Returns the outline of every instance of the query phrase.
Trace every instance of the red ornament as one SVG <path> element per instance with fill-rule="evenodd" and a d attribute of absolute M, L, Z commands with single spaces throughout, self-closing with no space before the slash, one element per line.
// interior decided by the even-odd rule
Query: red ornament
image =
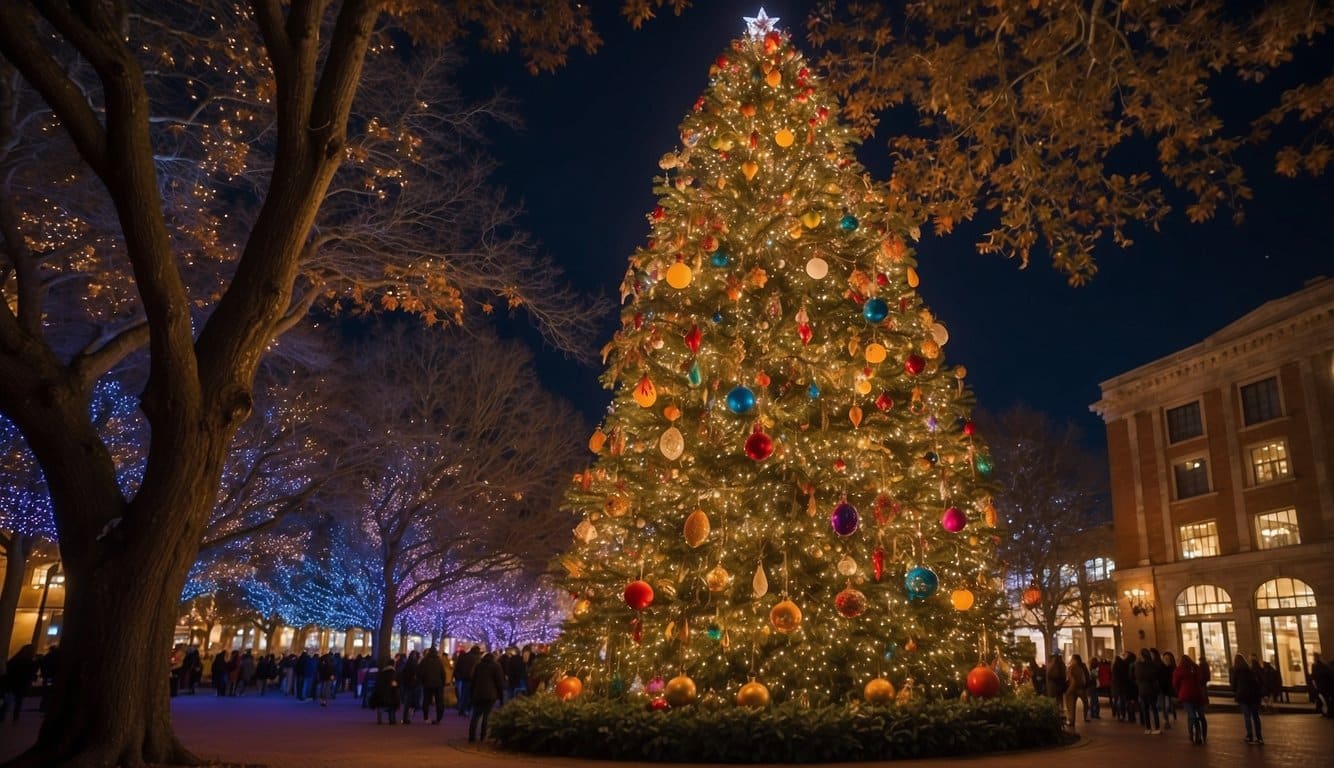
<path fill-rule="evenodd" d="M 889 279 L 887 275 L 883 273 L 877 273 L 876 277 L 876 281 L 879 286 L 883 287 L 889 285 Z"/>
<path fill-rule="evenodd" d="M 729 61 L 725 54 L 719 54 L 715 60 L 715 65 L 721 68 L 725 68 L 729 65 Z"/>
<path fill-rule="evenodd" d="M 839 613 L 847 618 L 855 618 L 863 613 L 866 607 L 866 598 L 865 594 L 851 587 L 847 587 L 838 594 L 835 599 L 835 606 Z"/>
<path fill-rule="evenodd" d="M 813 337 L 813 332 L 811 326 L 805 323 L 800 323 L 797 327 L 798 334 L 803 344 L 804 345 L 808 345 Z"/>
<path fill-rule="evenodd" d="M 821 106 L 817 111 L 817 115 L 820 120 L 823 121 L 828 119 L 830 113 L 829 108 Z"/>
<path fill-rule="evenodd" d="M 877 547 L 873 553 L 872 559 L 874 578 L 878 583 L 883 576 L 886 553 L 883 548 Z"/>
<path fill-rule="evenodd" d="M 652 587 L 646 582 L 642 580 L 636 580 L 626 586 L 623 597 L 625 602 L 633 609 L 638 611 L 646 608 L 653 602 L 654 594 Z"/>
<path fill-rule="evenodd" d="M 803 78 L 808 78 L 810 75 L 809 69 L 805 67 L 801 67 L 798 72 L 798 77 Z"/>
<path fill-rule="evenodd" d="M 695 103 L 693 107 L 693 111 L 698 112 L 702 110 L 705 105 L 705 98 L 702 96 L 700 96 Z"/>
<path fill-rule="evenodd" d="M 702 337 L 702 333 L 697 325 L 693 325 L 689 332 L 685 335 L 684 340 L 686 345 L 692 354 L 698 353 L 701 345 Z"/>
<path fill-rule="evenodd" d="M 1000 693 L 1001 681 L 995 672 L 988 666 L 980 664 L 971 670 L 967 676 L 966 683 L 969 694 L 979 698 L 992 698 Z"/>
<path fill-rule="evenodd" d="M 665 215 L 665 209 L 661 206 L 656 206 L 653 210 L 651 214 L 652 220 L 657 221 L 662 220 Z"/>
<path fill-rule="evenodd" d="M 651 711 L 664 711 L 668 710 L 670 705 L 664 697 L 659 696 L 651 699 L 648 706 Z"/>
<path fill-rule="evenodd" d="M 637 618 L 631 623 L 632 635 L 632 640 L 637 644 L 642 644 L 642 622 Z"/>
<path fill-rule="evenodd" d="M 633 325 L 636 330 L 642 329 L 644 322 L 644 317 L 643 313 L 635 313 L 633 320 Z"/>
<path fill-rule="evenodd" d="M 894 404 L 893 399 L 889 396 L 887 392 L 882 392 L 875 401 L 875 404 L 878 409 L 882 411 L 886 411 L 892 408 Z"/>
<path fill-rule="evenodd" d="M 839 458 L 833 463 L 833 467 L 835 471 L 841 473 L 845 472 L 847 467 L 846 463 L 843 459 Z"/>
<path fill-rule="evenodd" d="M 772 53 L 777 50 L 781 45 L 781 37 L 778 32 L 771 31 L 766 34 L 764 38 L 764 49 L 766 53 Z"/>
<path fill-rule="evenodd" d="M 971 421 L 966 421 L 963 426 L 962 431 L 965 436 L 973 436 L 975 433 L 975 424 Z"/>
<path fill-rule="evenodd" d="M 756 424 L 753 432 L 747 439 L 745 443 L 745 452 L 748 457 L 756 461 L 763 461 L 772 455 L 774 448 L 772 439 L 763 432 L 762 425 Z"/>
<path fill-rule="evenodd" d="M 905 372 L 913 376 L 919 375 L 925 369 L 925 360 L 921 357 L 915 354 L 911 354 L 905 359 L 904 366 Z"/>

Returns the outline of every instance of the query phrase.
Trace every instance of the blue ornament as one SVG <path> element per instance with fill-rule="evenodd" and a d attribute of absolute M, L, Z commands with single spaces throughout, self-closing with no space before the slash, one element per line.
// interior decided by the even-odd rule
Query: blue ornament
<path fill-rule="evenodd" d="M 723 634 L 722 628 L 716 623 L 710 623 L 706 629 L 706 633 L 709 638 L 716 641 L 721 639 Z"/>
<path fill-rule="evenodd" d="M 807 391 L 810 399 L 818 399 L 821 393 L 820 389 L 815 383 L 811 383 L 808 387 Z"/>
<path fill-rule="evenodd" d="M 835 508 L 831 516 L 831 525 L 836 534 L 843 536 L 849 536 L 857 530 L 859 523 L 859 516 L 855 507 L 846 501 L 842 501 Z"/>
<path fill-rule="evenodd" d="M 938 578 L 935 573 L 925 566 L 916 566 L 907 572 L 904 583 L 907 595 L 911 601 L 924 600 L 934 594 L 938 586 Z"/>
<path fill-rule="evenodd" d="M 748 413 L 754 409 L 756 401 L 753 391 L 743 385 L 738 385 L 731 390 L 727 396 L 727 405 L 730 411 L 735 414 L 742 415 Z"/>
<path fill-rule="evenodd" d="M 888 316 L 889 308 L 887 303 L 883 298 L 875 297 L 868 300 L 864 303 L 862 313 L 866 321 L 873 324 L 880 323 Z"/>
<path fill-rule="evenodd" d="M 895 650 L 893 646 L 889 646 L 885 651 L 883 655 L 884 660 L 889 661 L 893 659 L 895 654 Z"/>
<path fill-rule="evenodd" d="M 937 453 L 930 451 L 925 453 L 924 457 L 929 463 L 933 465 L 937 464 L 939 459 Z"/>
<path fill-rule="evenodd" d="M 716 312 L 712 315 L 711 319 L 713 323 L 718 324 L 723 321 L 723 316 L 721 312 Z"/>
<path fill-rule="evenodd" d="M 858 228 L 859 223 L 857 218 L 851 214 L 846 214 L 840 220 L 839 225 L 842 230 L 846 232 L 850 232 Z"/>
<path fill-rule="evenodd" d="M 711 256 L 710 261 L 713 266 L 721 268 L 729 265 L 731 261 L 730 257 L 722 250 L 717 250 Z"/>
<path fill-rule="evenodd" d="M 687 373 L 687 379 L 691 387 L 696 387 L 700 385 L 702 380 L 702 375 L 697 362 L 694 362 Z"/>

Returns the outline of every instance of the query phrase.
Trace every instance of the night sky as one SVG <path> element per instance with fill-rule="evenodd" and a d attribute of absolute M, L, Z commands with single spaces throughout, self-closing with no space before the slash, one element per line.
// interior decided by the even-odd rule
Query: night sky
<path fill-rule="evenodd" d="M 1189 225 L 1178 211 L 1162 232 L 1131 232 L 1137 243 L 1126 251 L 1107 244 L 1099 250 L 1100 272 L 1088 287 L 1073 288 L 1039 255 L 1026 271 L 1000 257 L 979 255 L 972 249 L 981 227 L 964 227 L 948 238 L 925 238 L 917 247 L 923 299 L 951 331 L 946 360 L 966 365 L 981 407 L 994 412 L 1022 402 L 1083 428 L 1090 448 L 1102 450 L 1102 423 L 1087 407 L 1099 398 L 1098 383 L 1192 344 L 1269 300 L 1289 294 L 1317 275 L 1334 276 L 1334 254 L 1326 231 L 1334 210 L 1334 183 L 1276 178 L 1260 160 L 1249 170 L 1256 193 L 1243 226 L 1233 227 L 1228 214 L 1207 225 Z M 657 203 L 652 191 L 659 156 L 678 146 L 678 125 L 707 84 L 709 64 L 745 29 L 740 17 L 755 15 L 756 2 L 707 1 L 677 17 L 665 13 L 636 32 L 613 13 L 614 1 L 599 20 L 606 45 L 595 55 L 573 54 L 569 65 L 554 75 L 528 76 L 516 56 L 474 56 L 466 74 L 469 89 L 503 88 L 517 100 L 526 126 L 522 134 L 497 136 L 494 151 L 503 164 L 499 179 L 526 208 L 524 223 L 580 288 L 615 298 L 630 255 L 648 236 L 645 214 Z M 596 421 L 611 397 L 596 380 L 601 372 L 546 355 L 541 363 L 543 379 Z M 804 2 L 764 2 L 767 12 L 802 45 Z M 868 141 L 857 154 L 878 180 L 887 179 L 890 169 L 884 142 Z M 1225 116 L 1246 113 L 1265 92 L 1259 87 L 1225 93 Z M 1328 39 L 1322 49 L 1300 59 L 1287 77 L 1328 70 Z M 604 342 L 619 324 L 615 311 L 606 318 Z"/>

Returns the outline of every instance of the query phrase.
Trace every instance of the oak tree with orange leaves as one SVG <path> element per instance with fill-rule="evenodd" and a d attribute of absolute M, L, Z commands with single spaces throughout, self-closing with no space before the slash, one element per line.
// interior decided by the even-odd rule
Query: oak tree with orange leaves
<path fill-rule="evenodd" d="M 808 39 L 822 50 L 821 61 L 853 122 L 866 137 L 883 130 L 894 161 L 891 185 L 912 219 L 929 223 L 942 234 L 988 210 L 979 252 L 1001 254 L 1027 265 L 1033 254 L 1045 252 L 1072 284 L 1082 284 L 1096 274 L 1095 247 L 1105 240 L 1128 247 L 1135 224 L 1155 230 L 1172 209 L 1169 200 L 1180 194 L 1187 218 L 1198 223 L 1226 211 L 1239 220 L 1253 192 L 1244 167 L 1250 150 L 1267 152 L 1280 176 L 1321 175 L 1329 165 L 1334 121 L 1334 75 L 1328 67 L 1328 42 L 1322 39 L 1334 17 L 1334 6 L 1308 0 L 1239 4 L 1216 0 L 982 0 L 917 0 L 908 4 L 822 0 L 806 19 Z M 1225 92 L 1268 104 L 1239 126 L 1225 120 Z M 1317 60 L 1315 74 L 1287 87 L 1271 85 L 1299 55 Z"/>
<path fill-rule="evenodd" d="M 517 49 L 535 72 L 557 68 L 570 48 L 594 49 L 599 42 L 585 4 L 569 1 L 214 0 L 174 3 L 34 0 L 0 5 L 0 166 L 0 294 L 0 411 L 17 426 L 47 478 L 67 581 L 61 672 L 37 741 L 18 761 L 35 765 L 128 765 L 194 763 L 172 728 L 164 669 L 181 589 L 210 516 L 233 435 L 253 411 L 255 370 L 277 338 L 321 299 L 407 310 L 431 321 L 457 322 L 482 293 L 498 294 L 503 307 L 551 312 L 537 322 L 554 344 L 569 347 L 593 324 L 576 312 L 562 313 L 560 289 L 522 242 L 507 242 L 505 221 L 457 223 L 432 195 L 451 194 L 474 205 L 479 198 L 466 184 L 441 190 L 427 124 L 434 119 L 429 72 L 403 76 L 425 54 L 471 35 L 493 50 Z M 142 477 L 133 494 L 121 490 L 115 458 L 89 419 L 93 384 L 113 370 L 127 368 L 143 383 L 141 410 L 151 430 Z M 422 230 L 444 234 L 465 225 L 485 248 L 422 250 Z M 413 82 L 427 90 L 395 112 L 374 104 L 374 96 L 410 93 Z M 500 269 L 502 261 L 526 258 L 530 269 Z M 395 49 L 406 39 L 418 49 L 410 54 Z"/>

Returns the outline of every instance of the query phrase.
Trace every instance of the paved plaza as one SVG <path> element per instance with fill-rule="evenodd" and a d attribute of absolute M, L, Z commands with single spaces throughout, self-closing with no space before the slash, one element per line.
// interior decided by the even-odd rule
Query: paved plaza
<path fill-rule="evenodd" d="M 467 719 L 450 712 L 439 726 L 418 722 L 405 726 L 375 725 L 373 711 L 362 709 L 351 696 L 343 695 L 328 708 L 272 694 L 266 697 L 220 698 L 202 693 L 172 700 L 178 734 L 197 756 L 205 760 L 286 768 L 369 768 L 438 765 L 485 768 L 567 768 L 617 765 L 606 762 L 527 756 L 467 743 Z M 1070 747 L 982 757 L 893 762 L 895 766 L 1034 768 L 1153 765 L 1194 766 L 1213 768 L 1308 768 L 1330 765 L 1334 749 L 1334 721 L 1306 713 L 1285 713 L 1263 717 L 1265 746 L 1246 745 L 1240 717 L 1234 712 L 1210 712 L 1210 742 L 1202 747 L 1191 745 L 1183 727 L 1148 736 L 1138 727 L 1106 719 L 1079 724 L 1080 741 Z M 0 763 L 17 753 L 33 741 L 41 713 L 26 710 L 20 723 L 0 725 Z"/>

